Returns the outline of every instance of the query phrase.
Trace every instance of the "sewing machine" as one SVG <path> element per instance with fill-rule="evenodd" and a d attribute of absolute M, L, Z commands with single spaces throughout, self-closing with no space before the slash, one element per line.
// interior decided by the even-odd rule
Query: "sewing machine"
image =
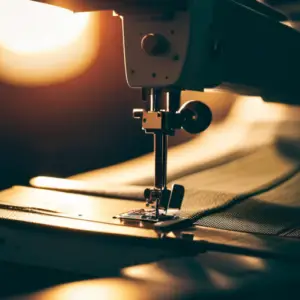
<path fill-rule="evenodd" d="M 153 134 L 155 159 L 154 187 L 145 190 L 144 195 L 147 209 L 138 209 L 115 216 L 122 220 L 134 220 L 155 223 L 156 230 L 173 226 L 179 226 L 182 221 L 177 215 L 184 198 L 184 186 L 174 184 L 170 190 L 167 186 L 167 166 L 168 136 L 173 136 L 177 130 L 183 129 L 192 134 L 203 132 L 208 128 L 212 120 L 211 110 L 199 101 L 189 101 L 179 108 L 181 90 L 190 90 L 205 91 L 211 89 L 224 89 L 250 96 L 262 96 L 266 101 L 286 103 L 292 103 L 298 96 L 296 77 L 292 75 L 299 69 L 300 63 L 298 56 L 300 48 L 300 33 L 279 22 L 286 20 L 285 16 L 277 11 L 259 2 L 253 1 L 171 1 L 167 0 L 153 1 L 53 1 L 41 1 L 42 2 L 60 6 L 76 12 L 99 10 L 112 10 L 122 19 L 127 84 L 133 88 L 142 88 L 141 100 L 145 102 L 147 109 L 133 109 L 133 118 L 139 119 L 146 134 Z M 257 32 L 255 28 L 263 28 Z"/>
<path fill-rule="evenodd" d="M 171 189 L 167 185 L 167 164 L 168 136 L 174 135 L 177 130 L 183 129 L 190 133 L 195 134 L 205 131 L 212 121 L 212 113 L 206 105 L 198 101 L 189 101 L 180 108 L 180 95 L 182 90 L 208 91 L 212 89 L 223 89 L 250 96 L 260 96 L 266 101 L 293 104 L 299 104 L 299 93 L 297 79 L 294 75 L 300 68 L 300 33 L 281 22 L 287 21 L 283 14 L 261 3 L 253 1 L 211 0 L 184 1 L 180 0 L 117 0 L 90 0 L 84 1 L 43 0 L 38 1 L 59 6 L 78 12 L 100 10 L 115 10 L 115 17 L 120 17 L 123 27 L 124 51 L 127 81 L 130 88 L 141 88 L 141 100 L 145 103 L 146 109 L 133 109 L 133 118 L 140 120 L 145 133 L 154 135 L 154 185 L 145 190 L 143 206 L 132 207 L 133 203 L 118 207 L 116 201 L 105 223 L 70 216 L 60 215 L 68 219 L 61 220 L 56 211 L 32 207 L 22 209 L 16 205 L 0 207 L 15 210 L 16 219 L 27 226 L 32 222 L 36 231 L 34 239 L 19 226 L 21 239 L 29 238 L 33 243 L 37 236 L 44 250 L 52 246 L 47 233 L 57 227 L 64 238 L 60 237 L 59 242 L 69 239 L 63 254 L 60 249 L 51 248 L 54 257 L 59 257 L 54 264 L 64 269 L 97 275 L 111 267 L 116 270 L 120 267 L 153 260 L 163 256 L 171 256 L 204 251 L 232 251 L 265 256 L 274 255 L 274 250 L 280 242 L 274 238 L 268 238 L 268 245 L 274 245 L 271 253 L 266 244 L 260 244 L 251 236 L 241 233 L 234 234 L 226 232 L 219 233 L 211 229 L 189 229 L 194 220 L 179 217 L 178 213 L 184 200 L 184 186 L 174 184 Z M 24 261 L 30 262 L 33 257 L 42 265 L 49 264 L 46 257 L 42 255 L 40 249 L 29 250 L 25 243 L 21 245 L 13 239 L 17 246 L 13 245 L 11 250 L 5 250 L 3 254 L 7 259 L 15 261 L 21 259 L 14 247 L 24 248 L 26 253 Z M 14 190 L 18 195 L 27 199 L 49 197 L 66 197 L 96 203 L 96 199 L 87 199 L 83 196 L 43 190 Z M 81 262 L 75 259 L 79 253 L 69 256 L 69 252 L 78 246 L 79 241 L 74 232 L 78 232 L 79 237 L 85 229 L 93 233 L 86 237 L 85 252 L 90 253 L 90 257 L 85 257 Z M 94 259 L 100 251 L 105 258 L 108 252 L 114 257 L 113 262 L 101 261 L 101 269 Z M 297 256 L 299 245 L 293 241 L 289 241 L 294 253 L 289 252 L 288 257 Z M 118 249 L 120 245 L 129 252 L 127 257 L 118 257 Z M 94 210 L 105 210 L 105 201 L 101 204 L 91 204 Z M 2 230 L 7 237 L 12 237 L 12 229 Z M 55 189 L 51 184 L 42 186 L 42 189 Z M 102 235 L 102 243 L 91 235 Z M 284 249 L 278 249 L 277 254 L 284 255 Z M 70 192 L 66 187 L 56 189 Z M 123 213 L 123 206 L 128 207 L 128 211 Z M 35 252 L 28 256 L 29 251 Z M 71 227 L 71 233 L 66 233 Z"/>

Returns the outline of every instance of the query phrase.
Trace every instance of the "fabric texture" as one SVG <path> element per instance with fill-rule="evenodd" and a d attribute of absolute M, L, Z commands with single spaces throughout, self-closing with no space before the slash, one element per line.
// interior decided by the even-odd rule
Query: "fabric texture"
<path fill-rule="evenodd" d="M 182 178 L 177 182 L 186 186 L 186 193 L 182 213 L 183 217 L 194 217 L 199 225 L 223 229 L 270 234 L 279 234 L 291 228 L 300 224 L 300 191 L 299 186 L 300 182 L 298 149 L 295 149 L 294 143 L 285 143 L 261 148 L 256 152 L 245 157 L 217 168 Z M 202 190 L 202 185 L 207 190 Z"/>
<path fill-rule="evenodd" d="M 300 174 L 298 172 L 276 187 L 254 197 L 250 197 L 223 210 L 211 215 L 201 218 L 197 223 L 197 224 L 210 227 L 214 227 L 222 229 L 233 230 L 248 232 L 268 234 L 278 234 L 292 236 L 299 236 L 300 222 L 300 188 Z M 291 233 L 286 233 L 292 229 L 293 229 Z"/>
<path fill-rule="evenodd" d="M 278 127 L 277 136 L 270 144 L 259 146 L 255 150 L 233 158 L 230 155 L 219 164 L 206 165 L 206 169 L 200 166 L 198 170 L 193 170 L 192 174 L 183 170 L 181 176 L 176 176 L 176 180 L 170 183 L 183 184 L 186 190 L 181 213 L 181 217 L 189 217 L 199 225 L 228 230 L 296 237 L 300 236 L 300 145 L 298 141 L 300 136 L 299 123 L 285 123 Z M 89 193 L 106 197 L 116 197 L 120 199 L 130 199 L 143 200 L 143 191 L 147 186 L 143 186 L 138 182 L 132 182 L 133 185 L 122 185 L 118 186 L 118 182 L 113 186 L 102 187 L 86 182 L 89 186 L 85 189 L 88 195 Z M 75 193 L 77 189 L 68 189 L 64 190 Z M 82 193 L 85 188 L 81 188 L 77 192 Z M 180 164 L 177 169 L 183 169 Z M 250 134 L 248 139 L 254 138 Z M 128 172 L 132 172 L 129 167 Z"/>

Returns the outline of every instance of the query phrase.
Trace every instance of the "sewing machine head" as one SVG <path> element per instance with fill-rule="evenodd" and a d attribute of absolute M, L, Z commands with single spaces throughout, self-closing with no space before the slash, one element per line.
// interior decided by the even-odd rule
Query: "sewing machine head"
<path fill-rule="evenodd" d="M 200 91 L 213 88 L 225 88 L 248 95 L 263 96 L 269 100 L 282 102 L 286 100 L 294 89 L 293 82 L 287 83 L 280 89 L 277 83 L 284 84 L 276 74 L 285 71 L 283 65 L 276 65 L 276 61 L 283 58 L 288 51 L 282 51 L 285 45 L 293 43 L 293 47 L 297 47 L 299 42 L 292 30 L 278 22 L 285 20 L 285 16 L 278 12 L 254 0 L 225 1 L 211 0 L 115 0 L 87 0 L 83 1 L 75 0 L 35 0 L 41 2 L 56 5 L 75 11 L 113 10 L 122 18 L 126 75 L 129 86 L 136 88 L 174 88 L 182 90 L 196 90 Z M 271 72 L 270 67 L 277 68 Z"/>
<path fill-rule="evenodd" d="M 127 213 L 119 216 L 122 219 L 136 219 L 156 222 L 167 219 L 176 219 L 176 215 L 167 213 L 169 208 L 180 209 L 185 189 L 177 184 L 170 191 L 167 187 L 167 136 L 182 128 L 191 133 L 198 133 L 205 130 L 211 123 L 212 115 L 208 107 L 201 102 L 191 101 L 180 108 L 180 91 L 185 90 L 228 89 L 234 92 L 246 95 L 262 96 L 266 101 L 289 103 L 295 103 L 299 95 L 297 79 L 294 75 L 300 68 L 300 33 L 281 23 L 286 19 L 284 15 L 261 3 L 253 0 L 242 0 L 238 1 L 226 0 L 66 0 L 35 0 L 59 6 L 75 11 L 114 10 L 122 19 L 127 84 L 134 88 L 142 88 L 142 99 L 146 101 L 147 109 L 134 110 L 134 117 L 140 119 L 145 132 L 154 135 L 155 147 L 155 187 L 145 190 L 145 199 L 152 209 Z"/>

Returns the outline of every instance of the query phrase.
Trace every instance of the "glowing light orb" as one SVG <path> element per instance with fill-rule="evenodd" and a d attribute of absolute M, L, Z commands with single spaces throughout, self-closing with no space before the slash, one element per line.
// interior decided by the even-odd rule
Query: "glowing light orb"
<path fill-rule="evenodd" d="M 89 14 L 85 13 L 75 14 L 68 10 L 27 0 L 0 0 L 0 44 L 4 47 L 18 53 L 30 53 L 54 50 L 67 45 L 74 41 L 83 31 L 87 26 L 89 19 Z"/>
<path fill-rule="evenodd" d="M 35 85 L 48 84 L 63 81 L 77 76 L 85 70 L 91 63 L 95 59 L 97 51 L 97 42 L 95 39 L 95 33 L 98 28 L 93 21 L 92 14 L 88 13 L 74 13 L 68 10 L 53 6 L 27 0 L 0 0 L 0 79 L 15 84 Z"/>

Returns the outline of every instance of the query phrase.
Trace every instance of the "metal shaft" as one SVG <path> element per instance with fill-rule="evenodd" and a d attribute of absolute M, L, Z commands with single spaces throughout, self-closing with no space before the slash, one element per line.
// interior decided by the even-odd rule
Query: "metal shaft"
<path fill-rule="evenodd" d="M 157 133 L 155 134 L 154 135 L 154 142 L 155 164 L 155 187 L 162 190 L 166 188 L 167 180 L 167 158 L 168 142 L 168 138 L 165 134 L 161 133 Z"/>
<path fill-rule="evenodd" d="M 156 188 L 162 190 L 166 188 L 167 180 L 167 159 L 168 143 L 168 139 L 167 135 L 162 132 L 154 132 L 154 145 L 155 167 L 155 177 L 154 184 Z M 162 90 L 152 89 L 152 97 L 150 98 L 151 102 L 151 111 L 158 111 L 164 108 L 162 105 L 164 99 L 161 99 L 166 95 Z M 166 99 L 165 105 L 165 109 L 168 110 L 169 99 Z"/>

